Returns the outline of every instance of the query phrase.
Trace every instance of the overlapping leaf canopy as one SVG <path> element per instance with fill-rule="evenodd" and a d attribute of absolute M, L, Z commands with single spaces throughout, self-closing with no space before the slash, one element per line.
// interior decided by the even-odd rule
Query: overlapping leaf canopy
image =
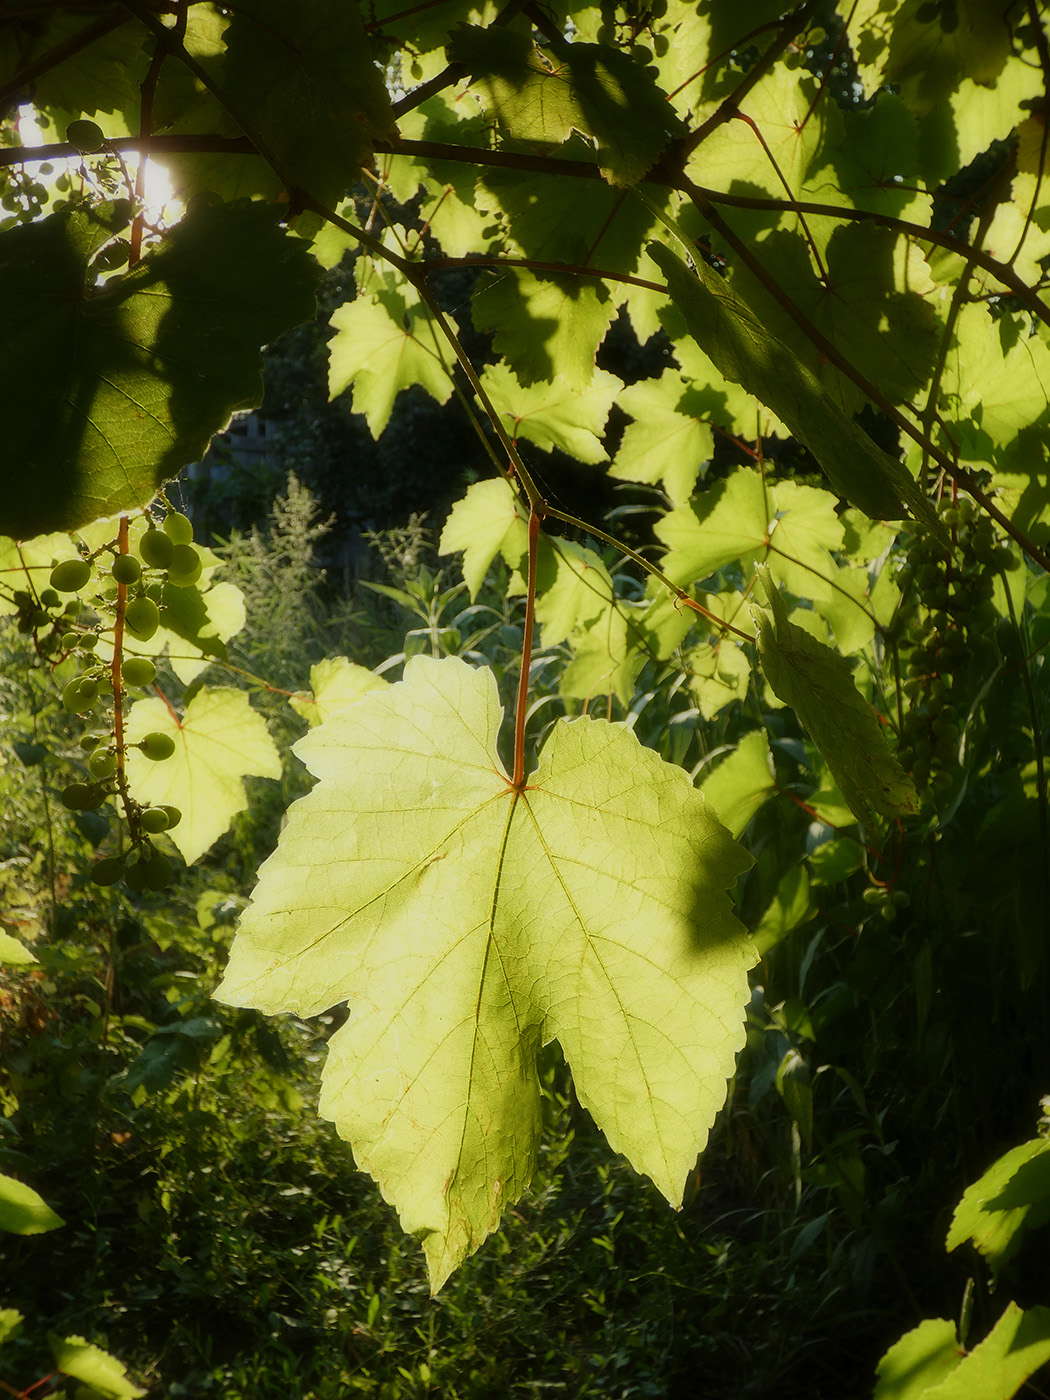
<path fill-rule="evenodd" d="M 631 510 L 649 509 L 627 566 L 590 544 L 544 535 L 533 580 L 539 646 L 561 657 L 557 701 L 578 718 L 555 727 L 528 785 L 509 785 L 496 752 L 499 711 L 491 681 L 457 663 L 416 663 L 394 688 L 348 662 L 316 670 L 299 713 L 328 716 L 302 747 L 320 783 L 294 814 L 239 937 L 224 994 L 267 1009 L 319 1010 L 346 996 L 357 1010 L 333 1047 L 322 1101 L 427 1248 L 435 1284 L 481 1239 L 527 1182 L 536 1142 L 536 1047 L 556 1036 L 610 1138 L 675 1201 L 741 1043 L 748 953 L 723 896 L 743 858 L 680 771 L 583 708 L 637 722 L 657 685 L 690 698 L 677 727 L 716 720 L 768 682 L 764 702 L 792 706 L 826 762 L 812 811 L 875 828 L 915 812 L 918 795 L 887 741 L 903 700 L 842 655 L 889 648 L 906 587 L 879 563 L 908 516 L 950 550 L 931 497 L 967 490 L 1043 566 L 1050 529 L 1050 317 L 1042 290 L 1050 242 L 1045 39 L 1019 10 L 988 1 L 840 0 L 833 6 L 670 0 L 650 8 L 299 0 L 246 0 L 232 9 L 197 0 L 164 11 L 137 3 L 21 6 L 0 30 L 0 104 L 35 103 L 52 159 L 73 164 L 34 192 L 21 131 L 8 121 L 0 148 L 0 395 L 4 426 L 0 610 L 31 622 L 15 576 L 39 594 L 64 532 L 146 504 L 236 411 L 261 401 L 261 347 L 312 316 L 320 269 L 351 253 L 357 294 L 328 320 L 329 385 L 382 436 L 406 389 L 465 404 L 505 478 L 474 482 L 450 515 L 440 546 L 459 552 L 473 601 L 494 564 L 509 597 L 526 592 L 526 517 L 555 513 L 565 457 L 628 490 Z M 170 732 L 177 755 L 155 765 L 133 752 L 128 775 L 139 799 L 185 810 L 172 838 L 187 859 L 203 852 L 245 802 L 244 775 L 278 775 L 278 755 L 242 691 L 200 689 L 179 708 L 153 696 L 130 712 L 129 739 Z M 165 623 L 150 651 L 187 639 L 193 655 L 175 675 L 188 682 L 240 624 L 235 597 L 207 578 L 200 589 L 159 591 Z M 770 748 L 753 730 L 704 784 L 737 836 L 778 789 Z M 180 203 L 145 217 L 134 163 L 144 151 L 165 165 Z M 70 117 L 94 119 L 106 140 L 86 157 L 62 140 Z M 983 1353 L 993 1366 L 1032 1321 L 1007 1314 Z M 809 908 L 798 884 L 778 890 L 769 927 Z M 752 605 L 757 566 L 769 568 L 768 611 Z M 930 1341 L 938 1378 L 951 1369 L 943 1330 Z M 1024 598 L 1023 582 L 995 596 L 1000 616 Z"/>

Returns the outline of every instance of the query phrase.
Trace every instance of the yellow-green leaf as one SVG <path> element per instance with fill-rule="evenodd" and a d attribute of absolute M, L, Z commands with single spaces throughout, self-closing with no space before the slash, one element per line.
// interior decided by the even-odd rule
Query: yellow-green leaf
<path fill-rule="evenodd" d="M 527 1185 L 534 1168 L 541 1117 L 536 1057 L 541 1045 L 557 1038 L 574 1073 L 577 1093 L 613 1144 L 675 1204 L 724 1094 L 741 1043 L 751 954 L 724 892 L 749 863 L 682 772 L 643 747 L 626 727 L 584 717 L 555 724 L 523 792 L 513 790 L 496 751 L 502 717 L 494 677 L 459 660 L 414 657 L 403 682 L 368 696 L 301 739 L 296 751 L 320 781 L 291 811 L 277 851 L 266 863 L 236 939 L 219 997 L 233 1004 L 310 1015 L 348 999 L 351 1019 L 331 1040 L 320 1104 L 424 1247 L 434 1290 L 481 1242 Z"/>
<path fill-rule="evenodd" d="M 145 806 L 175 805 L 183 814 L 182 820 L 169 834 L 186 862 L 196 861 L 228 828 L 233 817 L 248 805 L 243 779 L 247 774 L 278 779 L 282 771 L 279 755 L 262 717 L 252 709 L 246 692 L 228 688 L 208 688 L 199 690 L 190 701 L 181 720 L 159 696 L 139 701 L 131 707 L 125 729 L 127 742 L 133 745 L 152 732 L 167 734 L 175 744 L 175 753 L 164 761 L 154 763 L 133 747 L 129 750 L 127 768 L 132 795 Z"/>

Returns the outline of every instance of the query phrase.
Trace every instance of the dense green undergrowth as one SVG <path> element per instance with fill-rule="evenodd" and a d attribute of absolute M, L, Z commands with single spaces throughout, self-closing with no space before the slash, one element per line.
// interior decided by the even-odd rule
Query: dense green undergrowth
<path fill-rule="evenodd" d="M 970 1266 L 940 1252 L 951 1204 L 997 1152 L 1030 1132 L 1040 1082 L 1007 1067 L 1038 1058 L 1039 975 L 1026 969 L 1023 912 L 1039 881 L 1018 809 L 987 756 L 945 829 L 902 850 L 896 905 L 866 903 L 863 846 L 822 819 L 802 796 L 812 761 L 786 711 L 767 714 L 782 794 L 751 821 L 758 864 L 738 890 L 743 915 L 767 947 L 754 977 L 747 1040 L 729 1102 L 678 1216 L 607 1145 L 577 1101 L 555 1046 L 543 1060 L 545 1140 L 534 1185 L 500 1232 L 431 1300 L 419 1252 L 311 1103 L 326 1040 L 344 1013 L 274 1023 L 211 1000 L 256 866 L 274 843 L 281 810 L 307 783 L 294 759 L 281 786 L 257 780 L 251 804 L 201 866 L 184 868 L 166 896 L 118 894 L 86 879 L 108 819 L 94 812 L 71 816 L 55 796 L 80 759 L 77 721 L 63 711 L 13 625 L 4 629 L 4 714 L 21 736 L 4 770 L 6 929 L 30 939 L 40 964 L 6 970 L 0 1014 L 5 1115 L 0 1131 L 0 1171 L 24 1175 L 68 1224 L 46 1236 L 2 1237 L 8 1301 L 30 1320 L 4 1350 L 4 1379 L 18 1389 L 44 1372 L 45 1332 L 80 1333 L 113 1351 L 156 1396 L 541 1396 L 860 1397 L 884 1347 L 923 1314 L 958 1308 Z M 372 571 L 396 597 L 359 585 L 353 603 L 329 596 L 309 561 L 319 526 L 311 497 L 294 483 L 270 530 L 221 547 L 232 572 L 256 583 L 253 622 L 230 659 L 299 687 L 332 636 L 376 660 L 422 645 L 441 648 L 473 636 L 497 671 L 512 667 L 521 604 L 487 588 L 474 606 L 439 574 L 426 537 L 414 529 L 381 541 L 392 574 Z M 1000 810 L 1002 860 L 1012 862 L 1008 898 L 983 899 L 970 857 L 975 829 L 993 841 Z M 1038 1251 L 1026 1250 L 1008 1278 L 1020 1300 L 1038 1301 L 1047 1286 Z M 673 743 L 678 728 L 652 699 L 634 719 L 653 744 Z M 988 1055 L 971 1034 L 975 1006 L 986 1009 L 988 1035 L 1015 1055 Z M 271 695 L 271 723 L 302 727 L 281 695 Z M 979 1283 L 975 1315 L 987 1326 L 996 1301 Z M 713 757 L 734 735 L 726 726 L 703 737 Z"/>

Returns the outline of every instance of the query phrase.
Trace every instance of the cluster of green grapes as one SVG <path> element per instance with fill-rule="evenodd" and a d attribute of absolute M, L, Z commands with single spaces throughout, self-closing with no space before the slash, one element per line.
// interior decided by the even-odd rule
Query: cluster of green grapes
<path fill-rule="evenodd" d="M 119 541 L 111 541 L 91 555 L 63 559 L 50 571 L 49 586 L 36 599 L 27 594 L 16 595 L 21 630 L 34 632 L 39 653 L 59 660 L 76 657 L 82 669 L 63 686 L 62 705 L 70 713 L 87 717 L 100 705 L 111 706 L 111 722 L 106 729 L 89 728 L 80 740 L 88 771 L 87 780 L 70 783 L 61 794 L 62 803 L 73 812 L 95 810 L 110 798 L 118 798 L 127 818 L 131 844 L 125 855 L 102 858 L 92 869 L 91 878 L 98 885 L 112 885 L 122 878 L 130 890 L 162 890 L 171 878 L 171 863 L 149 838 L 174 828 L 181 820 L 181 811 L 171 806 L 142 807 L 129 794 L 124 772 L 127 745 L 123 741 L 123 724 L 117 713 L 127 689 L 142 689 L 154 683 L 157 668 L 147 656 L 124 656 L 124 638 L 147 643 L 159 629 L 165 586 L 186 587 L 196 583 L 202 572 L 202 559 L 192 544 L 192 524 L 185 515 L 169 511 L 159 529 L 152 520 L 135 545 L 135 553 L 121 551 Z M 153 731 L 134 745 L 149 761 L 161 762 L 174 754 L 175 744 L 168 734 Z M 116 657 L 112 663 L 99 662 L 96 652 L 102 635 L 112 634 Z M 90 608 L 80 595 L 90 592 Z"/>
<path fill-rule="evenodd" d="M 865 888 L 862 895 L 864 903 L 876 910 L 886 922 L 894 921 L 900 911 L 910 905 L 911 899 L 907 890 L 900 888 L 894 888 L 881 884 L 872 884 Z"/>
<path fill-rule="evenodd" d="M 902 688 L 910 703 L 902 724 L 899 758 L 920 789 L 951 787 L 958 759 L 962 725 L 974 687 L 974 677 L 984 673 L 993 647 L 989 628 L 980 625 L 994 591 L 995 575 L 1020 564 L 1009 547 L 997 542 L 992 523 L 968 498 L 941 501 L 938 509 L 943 524 L 951 531 L 953 546 L 948 550 L 931 532 L 920 530 L 914 535 L 900 578 L 903 593 L 913 597 L 906 675 Z"/>

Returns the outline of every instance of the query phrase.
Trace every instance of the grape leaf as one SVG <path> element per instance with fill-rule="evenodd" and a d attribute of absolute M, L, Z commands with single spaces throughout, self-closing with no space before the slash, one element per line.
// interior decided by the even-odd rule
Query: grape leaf
<path fill-rule="evenodd" d="M 482 170 L 478 183 L 488 204 L 494 204 L 503 215 L 511 238 L 524 256 L 539 261 L 608 267 L 630 274 L 636 270 L 645 245 L 656 230 L 656 221 L 649 209 L 617 188 L 591 180 L 583 199 L 579 183 L 553 174 L 539 174 L 495 167 Z M 586 158 L 587 149 L 579 137 L 564 151 L 567 156 L 578 141 L 580 158 Z M 662 204 L 670 200 L 670 191 L 654 191 L 653 197 Z"/>
<path fill-rule="evenodd" d="M 528 549 L 527 519 L 520 501 L 510 484 L 501 477 L 471 484 L 465 497 L 453 505 L 440 537 L 439 552 L 445 554 L 460 550 L 464 552 L 462 570 L 473 603 L 496 554 L 500 554 L 511 568 L 517 566 Z"/>
<path fill-rule="evenodd" d="M 46 1232 L 64 1225 L 64 1221 L 51 1209 L 37 1192 L 23 1182 L 9 1176 L 0 1174 L 0 1230 L 21 1235 L 32 1235 Z"/>
<path fill-rule="evenodd" d="M 681 123 L 657 87 L 652 74 L 620 51 L 603 45 L 552 40 L 541 52 L 526 34 L 503 27 L 486 29 L 463 25 L 453 32 L 447 51 L 451 62 L 463 63 L 490 112 L 515 140 L 562 146 L 574 130 L 594 138 L 601 171 L 612 185 L 624 186 L 636 183 L 657 160 L 671 135 L 680 133 Z"/>
<path fill-rule="evenodd" d="M 656 242 L 648 249 L 668 280 L 671 297 L 684 316 L 690 332 L 726 378 L 738 382 L 766 404 L 813 453 L 835 490 L 875 518 L 901 518 L 905 502 L 915 516 L 936 527 L 936 516 L 926 498 L 900 462 L 890 457 L 836 404 L 818 380 L 782 343 L 769 334 L 748 306 L 730 290 L 720 278 L 699 259 L 692 273 L 670 248 Z"/>
<path fill-rule="evenodd" d="M 553 578 L 542 580 L 542 592 L 537 593 L 535 615 L 542 628 L 542 647 L 550 648 L 567 639 L 581 629 L 587 630 L 610 605 L 615 595 L 613 582 L 602 560 L 591 550 L 567 539 L 560 539 L 553 553 Z"/>
<path fill-rule="evenodd" d="M 26 945 L 7 932 L 0 930 L 0 965 L 13 966 L 21 966 L 35 963 L 39 960 Z"/>
<path fill-rule="evenodd" d="M 800 194 L 807 174 L 819 153 L 836 144 L 841 135 L 842 118 L 834 103 L 822 98 L 815 79 L 792 72 L 780 63 L 758 81 L 742 101 L 742 109 L 757 126 L 758 132 L 749 122 L 739 119 L 721 123 L 696 149 L 686 169 L 692 179 L 709 188 L 770 195 L 782 199 L 786 187 L 796 195 Z"/>
<path fill-rule="evenodd" d="M 78 526 L 106 515 L 149 503 L 159 486 L 203 453 L 234 410 L 256 406 L 262 400 L 262 344 L 313 314 L 316 267 L 300 242 L 279 230 L 276 212 L 257 204 L 196 207 L 135 268 L 96 287 L 88 261 L 104 242 L 127 223 L 127 205 L 71 209 L 0 233 L 0 335 L 6 451 L 11 464 L 0 509 L 0 532 L 19 538 Z"/>
<path fill-rule="evenodd" d="M 623 386 L 617 377 L 601 369 L 595 370 L 589 387 L 575 391 L 563 380 L 523 387 L 506 363 L 487 366 L 482 376 L 482 385 L 513 438 L 522 437 L 547 450 L 557 446 L 584 463 L 595 464 L 607 459 L 601 437 L 611 405 Z"/>
<path fill-rule="evenodd" d="M 645 660 L 637 642 L 644 636 L 640 624 L 647 606 L 620 599 L 602 603 L 598 611 L 587 619 L 572 635 L 573 658 L 564 669 L 559 680 L 559 690 L 562 695 L 590 702 L 615 695 L 625 709 L 629 707 L 634 694 L 636 680 Z"/>
<path fill-rule="evenodd" d="M 912 399 L 926 384 L 936 361 L 941 332 L 932 299 L 937 289 L 915 244 L 873 224 L 855 224 L 836 228 L 826 243 L 822 276 L 817 275 L 806 240 L 798 233 L 775 231 L 762 241 L 761 258 L 767 272 L 843 357 L 894 404 Z M 734 271 L 733 287 L 771 333 L 787 346 L 824 384 L 831 395 L 846 411 L 859 411 L 866 401 L 860 389 L 821 353 L 771 293 L 746 266 Z"/>
<path fill-rule="evenodd" d="M 873 1400 L 919 1400 L 932 1393 L 958 1366 L 962 1358 L 953 1322 L 942 1319 L 926 1319 L 902 1337 L 888 1350 L 879 1362 Z"/>
<path fill-rule="evenodd" d="M 48 1340 L 56 1368 L 85 1384 L 77 1393 L 93 1400 L 133 1400 L 147 1392 L 128 1380 L 125 1366 L 109 1353 L 77 1336 L 62 1338 L 49 1332 Z"/>
<path fill-rule="evenodd" d="M 829 551 L 842 545 L 843 527 L 835 511 L 836 499 L 828 492 L 791 481 L 766 481 L 756 470 L 740 467 L 687 504 L 681 505 L 658 521 L 654 532 L 670 548 L 662 568 L 676 582 L 700 581 L 735 560 L 748 569 L 757 559 L 768 564 L 773 575 L 799 597 L 825 598 L 832 594 L 828 578 L 838 572 Z"/>
<path fill-rule="evenodd" d="M 755 813 L 776 790 L 772 759 L 764 731 L 756 730 L 744 736 L 735 750 L 716 767 L 701 783 L 701 791 L 734 837 L 739 838 Z"/>
<path fill-rule="evenodd" d="M 773 693 L 795 711 L 822 754 L 849 808 L 864 824 L 873 824 L 877 813 L 893 819 L 917 811 L 918 797 L 912 782 L 890 750 L 874 710 L 857 690 L 846 659 L 788 620 L 786 605 L 765 570 L 759 567 L 759 576 L 764 584 L 771 612 L 756 607 L 752 611 L 759 629 L 759 660 Z"/>
<path fill-rule="evenodd" d="M 127 756 L 127 773 L 131 793 L 142 805 L 173 805 L 183 813 L 182 820 L 169 834 L 186 862 L 193 863 L 227 830 L 234 815 L 249 805 L 242 778 L 248 774 L 279 780 L 282 772 L 280 757 L 261 716 L 252 709 L 246 692 L 220 687 L 199 690 L 189 702 L 180 721 L 161 697 L 151 697 L 132 704 L 125 727 L 126 742 L 133 745 L 153 731 L 170 736 L 176 747 L 171 757 L 156 763 L 132 747 Z"/>
<path fill-rule="evenodd" d="M 713 451 L 713 433 L 706 419 L 711 415 L 707 396 L 687 385 L 678 371 L 667 368 L 659 378 L 642 380 L 627 387 L 617 398 L 617 405 L 635 420 L 627 426 L 609 475 L 616 479 L 652 483 L 662 481 L 673 503 L 688 500 L 704 462 L 710 459 Z"/>
<path fill-rule="evenodd" d="M 374 437 L 378 438 L 387 425 L 398 391 L 418 383 L 440 403 L 446 403 L 454 389 L 447 365 L 447 345 L 439 335 L 417 293 L 410 285 L 382 278 L 375 294 L 363 295 L 337 308 L 330 320 L 336 334 L 329 343 L 329 392 L 332 399 L 353 383 L 353 410 L 364 414 Z"/>
<path fill-rule="evenodd" d="M 948 1331 L 954 1332 L 952 1324 L 939 1319 L 929 1319 L 896 1344 L 879 1365 L 879 1381 L 872 1400 L 978 1400 L 1011 1400 L 1025 1383 L 1050 1357 L 1050 1309 L 1039 1306 L 1024 1310 L 1011 1301 L 989 1334 L 967 1353 L 954 1344 L 954 1365 L 949 1369 Z M 882 1366 L 892 1357 L 888 1383 Z"/>
<path fill-rule="evenodd" d="M 574 390 L 587 388 L 593 378 L 597 351 L 617 310 L 604 285 L 584 283 L 583 279 L 553 275 L 538 276 L 529 271 L 513 269 L 485 278 L 472 299 L 472 316 L 477 329 L 493 333 L 493 345 L 525 387 L 560 376 Z"/>
<path fill-rule="evenodd" d="M 644 748 L 627 728 L 584 717 L 555 724 L 524 792 L 513 791 L 495 750 L 502 717 L 493 674 L 456 660 L 415 657 L 405 667 L 405 680 L 330 718 L 295 747 L 319 783 L 291 809 L 276 853 L 266 862 L 236 938 L 218 998 L 233 1004 L 310 1015 L 349 999 L 351 1019 L 330 1041 L 319 1104 L 400 1213 L 403 1229 L 422 1238 L 434 1291 L 483 1240 L 532 1177 L 541 1118 L 536 1056 L 542 1044 L 557 1039 L 573 1071 L 577 1093 L 610 1139 L 675 1204 L 719 1105 L 740 1044 L 750 953 L 723 891 L 749 863 L 683 774 Z"/>
<path fill-rule="evenodd" d="M 289 700 L 291 707 L 313 727 L 322 722 L 331 715 L 353 703 L 372 690 L 384 687 L 388 682 L 374 672 L 341 656 L 323 659 L 311 667 L 310 677 L 311 693 L 294 695 Z"/>
<path fill-rule="evenodd" d="M 972 1241 L 987 1259 L 993 1275 L 997 1275 L 1020 1245 L 1024 1230 L 1046 1224 L 1050 1217 L 1050 1140 L 1040 1137 L 1016 1147 L 997 1160 L 977 1182 L 968 1187 L 954 1213 L 945 1246 L 950 1253 L 965 1241 Z"/>
<path fill-rule="evenodd" d="M 32 83 L 33 101 L 39 107 L 55 107 L 65 112 L 89 115 L 116 113 L 137 114 L 140 99 L 137 76 L 145 62 L 143 29 L 130 23 L 130 14 L 122 24 L 67 55 L 62 62 L 46 64 Z M 0 83 L 5 83 L 28 64 L 77 39 L 90 27 L 84 12 L 49 13 L 50 7 L 40 5 L 24 8 L 20 17 L 6 17 L 0 42 Z M 55 139 L 63 139 L 61 130 Z"/>
<path fill-rule="evenodd" d="M 356 0 L 313 0 L 307 5 L 288 4 L 283 0 L 239 0 L 225 33 L 226 50 L 200 60 L 215 80 L 231 110 L 250 137 L 261 138 L 283 176 L 332 206 L 350 189 L 375 139 L 394 131 L 393 113 L 381 70 L 375 64 Z"/>

